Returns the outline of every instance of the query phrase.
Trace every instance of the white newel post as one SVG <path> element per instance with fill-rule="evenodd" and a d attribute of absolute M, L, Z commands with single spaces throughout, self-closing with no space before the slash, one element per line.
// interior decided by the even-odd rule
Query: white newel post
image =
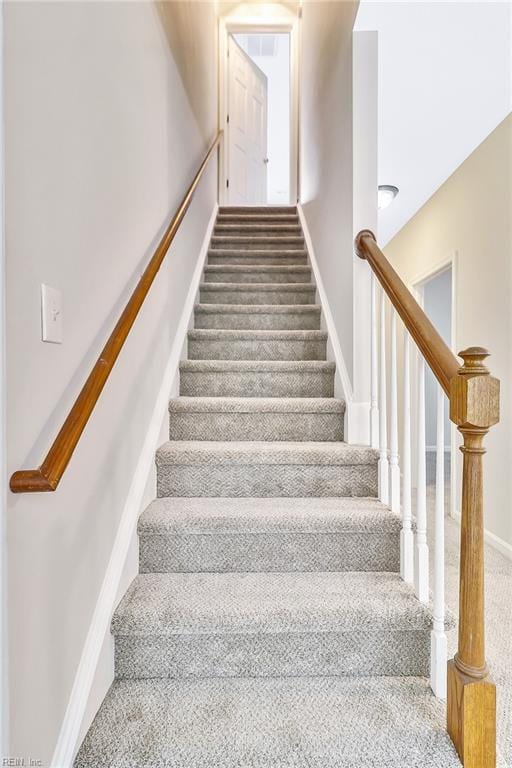
<path fill-rule="evenodd" d="M 390 404 L 391 408 L 390 423 L 390 505 L 393 512 L 400 513 L 400 473 L 398 447 L 398 402 L 397 379 L 397 361 L 396 338 L 396 312 L 392 308 L 391 321 L 391 381 Z"/>
<path fill-rule="evenodd" d="M 412 584 L 414 579 L 414 538 L 412 529 L 411 518 L 412 493 L 411 488 L 412 484 L 411 477 L 411 420 L 410 397 L 410 337 L 408 331 L 404 329 L 403 389 L 403 426 L 402 459 L 403 484 L 402 489 L 402 526 L 400 542 L 400 550 L 401 564 L 400 571 L 402 579 L 406 582 Z"/>
<path fill-rule="evenodd" d="M 380 383 L 379 388 L 379 454 L 378 473 L 379 499 L 385 504 L 389 504 L 389 468 L 387 438 L 387 400 L 386 379 L 387 375 L 386 360 L 386 339 L 385 306 L 385 295 L 382 289 L 380 295 L 380 352 L 379 379 Z"/>
<path fill-rule="evenodd" d="M 447 640 L 445 632 L 444 559 L 444 505 L 445 483 L 444 471 L 445 451 L 444 424 L 444 392 L 438 384 L 437 389 L 437 430 L 436 453 L 436 480 L 434 538 L 434 558 L 433 603 L 434 621 L 431 636 L 431 685 L 434 695 L 445 700 L 447 692 Z"/>
<path fill-rule="evenodd" d="M 429 601 L 429 560 L 427 538 L 426 491 L 426 453 L 425 430 L 425 361 L 422 355 L 418 352 L 418 378 L 417 419 L 417 496 L 415 561 L 414 565 L 415 577 L 415 589 L 418 599 L 425 604 Z"/>
<path fill-rule="evenodd" d="M 371 280 L 371 399 L 370 418 L 371 440 L 371 447 L 375 449 L 379 448 L 379 421 L 378 398 L 378 347 L 377 318 L 377 295 L 376 278 L 372 271 Z"/>

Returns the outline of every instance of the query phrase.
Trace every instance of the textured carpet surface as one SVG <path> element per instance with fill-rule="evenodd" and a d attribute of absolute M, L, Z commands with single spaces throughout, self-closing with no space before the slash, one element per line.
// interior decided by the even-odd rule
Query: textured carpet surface
<path fill-rule="evenodd" d="M 460 765 L 445 730 L 444 706 L 433 697 L 424 678 L 429 672 L 432 613 L 398 577 L 400 518 L 377 501 L 377 451 L 343 442 L 345 404 L 334 397 L 335 364 L 327 361 L 328 343 L 296 208 L 220 208 L 195 311 L 195 328 L 188 333 L 188 359 L 180 364 L 180 396 L 170 403 L 170 440 L 156 452 L 157 497 L 139 520 L 140 571 L 114 613 L 111 626 L 115 642 L 115 680 L 76 758 L 76 768 L 352 768 L 449 768 Z"/>
<path fill-rule="evenodd" d="M 432 696 L 425 679 L 418 678 L 324 678 L 240 679 L 115 681 L 75 762 L 76 768 L 264 768 L 460 768 L 460 763 L 445 730 L 444 706 Z"/>

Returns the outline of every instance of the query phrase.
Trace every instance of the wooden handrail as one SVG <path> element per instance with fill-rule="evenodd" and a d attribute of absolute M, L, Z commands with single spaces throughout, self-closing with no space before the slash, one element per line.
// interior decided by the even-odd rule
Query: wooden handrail
<path fill-rule="evenodd" d="M 113 367 L 135 320 L 192 200 L 193 196 L 208 163 L 222 138 L 223 131 L 219 131 L 185 195 L 169 224 L 110 336 L 59 432 L 40 467 L 36 469 L 21 470 L 14 473 L 10 480 L 11 491 L 15 493 L 52 491 L 56 490 Z"/>
<path fill-rule="evenodd" d="M 368 261 L 388 297 L 447 395 L 449 395 L 450 381 L 457 374 L 460 367 L 460 363 L 447 345 L 413 296 L 388 261 L 376 242 L 374 234 L 369 230 L 361 230 L 355 240 L 355 249 L 358 256 Z"/>
<path fill-rule="evenodd" d="M 457 427 L 463 438 L 461 449 L 463 456 L 461 512 L 458 651 L 447 667 L 447 729 L 465 768 L 496 768 L 496 695 L 494 683 L 489 678 L 485 655 L 484 575 L 484 526 L 483 471 L 484 439 L 490 428 L 499 421 L 500 382 L 490 374 L 484 362 L 489 353 L 482 347 L 470 347 L 459 353 L 464 362 L 461 366 L 378 246 L 371 230 L 361 230 L 355 240 L 355 250 L 359 257 L 367 260 L 391 302 L 449 399 L 451 420 Z"/>

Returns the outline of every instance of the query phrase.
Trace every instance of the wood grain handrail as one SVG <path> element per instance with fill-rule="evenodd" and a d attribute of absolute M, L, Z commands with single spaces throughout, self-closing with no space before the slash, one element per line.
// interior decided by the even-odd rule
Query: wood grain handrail
<path fill-rule="evenodd" d="M 223 131 L 219 131 L 186 193 L 168 226 L 102 351 L 44 460 L 39 468 L 16 471 L 10 478 L 10 490 L 15 493 L 52 491 L 56 490 L 113 367 L 135 320 L 192 200 L 193 196 L 207 165 L 223 136 Z"/>
<path fill-rule="evenodd" d="M 460 363 L 440 335 L 423 310 L 391 265 L 377 244 L 374 234 L 369 230 L 361 230 L 355 238 L 355 249 L 358 256 L 367 260 L 392 304 L 445 392 L 449 396 L 451 379 L 458 374 Z"/>

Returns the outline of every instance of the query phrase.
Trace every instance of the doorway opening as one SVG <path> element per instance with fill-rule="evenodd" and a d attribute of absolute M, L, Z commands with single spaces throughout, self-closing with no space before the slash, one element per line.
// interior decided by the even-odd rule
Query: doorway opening
<path fill-rule="evenodd" d="M 297 36 L 296 21 L 258 25 L 228 20 L 221 27 L 221 53 L 220 106 L 221 123 L 225 125 L 225 137 L 222 165 L 224 180 L 221 180 L 220 204 L 240 206 L 248 205 L 266 205 L 285 206 L 294 204 L 297 198 L 297 158 L 298 136 Z"/>
<path fill-rule="evenodd" d="M 235 41 L 259 70 L 266 77 L 266 108 L 261 113 L 266 116 L 265 136 L 266 151 L 263 163 L 266 170 L 266 176 L 262 200 L 256 201 L 273 205 L 285 205 L 290 203 L 290 34 L 283 33 L 260 33 L 238 34 L 233 36 Z"/>
<path fill-rule="evenodd" d="M 448 265 L 420 282 L 416 287 L 419 298 L 425 312 L 443 339 L 452 350 L 454 345 L 454 311 L 453 302 L 454 290 L 452 264 Z M 437 412 L 438 382 L 428 366 L 426 366 L 425 379 L 425 422 L 427 481 L 427 485 L 435 485 L 437 428 Z M 447 492 L 445 496 L 445 506 L 448 500 L 450 513 L 453 514 L 453 494 L 454 484 L 452 480 L 452 468 L 454 444 L 452 424 L 449 418 L 449 404 L 448 399 L 444 397 L 444 419 L 445 481 Z"/>

